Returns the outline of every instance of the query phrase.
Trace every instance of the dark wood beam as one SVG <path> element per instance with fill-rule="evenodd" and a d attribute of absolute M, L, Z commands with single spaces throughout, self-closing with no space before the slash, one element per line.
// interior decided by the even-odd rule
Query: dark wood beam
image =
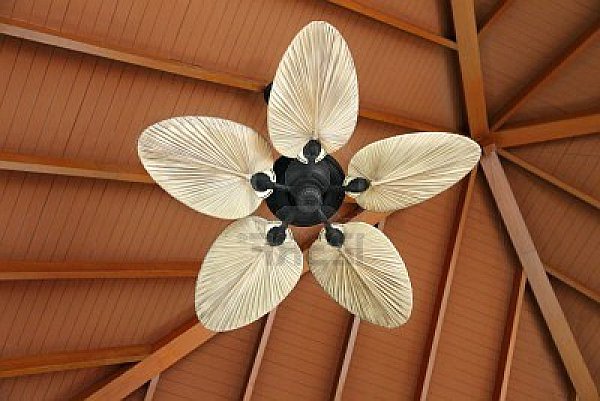
<path fill-rule="evenodd" d="M 267 82 L 219 71 L 206 69 L 196 65 L 188 64 L 173 60 L 160 58 L 145 54 L 134 52 L 133 50 L 108 45 L 81 37 L 23 22 L 0 17 L 0 33 L 10 36 L 91 55 L 165 72 L 177 75 L 253 92 L 262 92 Z M 365 118 L 417 130 L 429 130 L 422 127 L 436 127 L 436 125 L 422 122 L 406 117 L 383 113 L 361 108 L 359 115 Z"/>
<path fill-rule="evenodd" d="M 268 314 L 268 315 L 263 327 L 261 338 L 257 349 L 253 363 L 243 395 L 243 401 L 250 401 L 253 393 L 255 384 L 268 342 L 271 331 L 272 330 L 276 314 L 277 307 Z"/>
<path fill-rule="evenodd" d="M 545 269 L 548 274 L 569 287 L 582 295 L 587 297 L 596 303 L 600 303 L 600 293 L 588 287 L 584 284 L 574 279 L 563 273 L 557 269 L 547 265 L 544 265 Z"/>
<path fill-rule="evenodd" d="M 154 397 L 160 376 L 161 375 L 156 375 L 149 383 L 145 394 L 144 401 L 151 401 L 155 398 Z"/>
<path fill-rule="evenodd" d="M 508 385 L 516 342 L 518 328 L 523 302 L 526 285 L 526 276 L 522 268 L 518 268 L 514 276 L 513 287 L 505 327 L 496 376 L 493 400 L 498 401 L 505 401 L 508 393 Z"/>
<path fill-rule="evenodd" d="M 482 142 L 483 145 L 493 143 L 499 148 L 506 148 L 537 143 L 594 134 L 600 132 L 600 113 L 592 114 L 576 114 L 558 119 L 547 120 L 530 123 L 524 123 L 508 127 L 485 136 Z"/>
<path fill-rule="evenodd" d="M 586 365 L 555 294 L 518 206 L 496 152 L 493 148 L 486 150 L 486 154 L 481 158 L 481 164 L 493 196 L 512 243 L 520 260 L 534 295 L 568 374 L 578 394 L 582 401 L 598 401 L 598 393 L 589 370 Z"/>
<path fill-rule="evenodd" d="M 103 279 L 126 278 L 167 278 L 196 277 L 200 268 L 201 261 L 189 262 L 151 262 L 137 263 L 133 262 L 119 263 L 113 262 L 109 263 L 101 262 L 46 262 L 24 261 L 0 261 L 0 281 L 7 280 L 52 280 L 75 279 Z"/>
<path fill-rule="evenodd" d="M 438 286 L 438 291 L 431 321 L 432 323 L 427 337 L 425 349 L 416 388 L 415 400 L 424 401 L 427 399 L 441 334 L 451 288 L 461 246 L 473 193 L 476 182 L 477 167 L 470 174 L 465 184 L 459 200 L 455 221 L 452 229 L 449 247 Z"/>
<path fill-rule="evenodd" d="M 570 45 L 564 53 L 549 64 L 543 70 L 538 76 L 534 78 L 518 92 L 516 96 L 497 112 L 493 118 L 491 126 L 492 131 L 498 130 L 518 109 L 523 104 L 546 83 L 551 79 L 565 66 L 580 53 L 589 46 L 598 35 L 600 31 L 600 18 L 595 23 Z"/>
<path fill-rule="evenodd" d="M 4 378 L 79 369 L 96 367 L 126 363 L 139 361 L 152 353 L 152 346 L 148 345 L 139 345 L 135 346 L 115 347 L 82 351 L 72 351 L 28 356 L 13 358 L 9 358 L 0 360 L 0 378 Z"/>
<path fill-rule="evenodd" d="M 468 122 L 471 136 L 477 139 L 488 133 L 489 129 L 484 92 L 483 81 L 475 16 L 474 5 L 473 1 L 453 0 L 451 2 L 454 25 L 456 33 L 459 61 Z"/>
<path fill-rule="evenodd" d="M 30 155 L 5 152 L 0 152 L 0 170 L 5 170 L 36 173 L 100 179 L 150 184 L 154 184 L 153 180 L 143 168 L 96 163 L 59 158 Z"/>
<path fill-rule="evenodd" d="M 481 40 L 482 35 L 488 30 L 492 23 L 496 20 L 507 10 L 509 5 L 514 1 L 512 0 L 499 0 L 494 7 L 486 19 L 479 28 L 478 33 Z"/>
<path fill-rule="evenodd" d="M 592 196 L 585 193 L 569 185 L 550 174 L 534 166 L 522 159 L 502 149 L 497 149 L 498 154 L 505 159 L 517 165 L 527 171 L 533 174 L 547 182 L 572 195 L 582 201 L 600 210 L 600 200 L 596 199 Z"/>
<path fill-rule="evenodd" d="M 346 338 L 346 342 L 345 349 L 336 383 L 335 391 L 333 395 L 333 401 L 341 401 L 345 384 L 347 377 L 356 341 L 360 324 L 360 318 L 353 314 L 350 321 L 349 328 Z"/>
<path fill-rule="evenodd" d="M 389 15 L 375 9 L 353 0 L 327 0 L 331 3 L 352 11 L 390 26 L 412 35 L 426 40 L 436 44 L 441 45 L 454 50 L 456 49 L 456 43 L 452 40 L 403 20 L 399 18 Z"/>

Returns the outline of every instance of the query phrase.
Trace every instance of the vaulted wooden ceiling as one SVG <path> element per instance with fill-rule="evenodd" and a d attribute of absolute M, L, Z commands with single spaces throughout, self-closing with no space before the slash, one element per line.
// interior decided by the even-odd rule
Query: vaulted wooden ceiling
<path fill-rule="evenodd" d="M 397 2 L 377 0 L 160 1 L 156 0 L 4 0 L 0 10 L 0 400 L 136 399 L 140 400 L 595 400 L 600 382 L 600 5 L 597 0 L 434 0 Z M 279 59 L 296 32 L 310 20 L 330 21 L 342 32 L 354 54 L 360 83 L 361 117 L 351 143 L 335 156 L 344 166 L 355 151 L 374 140 L 410 131 L 455 131 L 468 133 L 486 147 L 481 165 L 463 181 L 430 201 L 387 216 L 362 211 L 346 203 L 336 218 L 376 223 L 393 241 L 407 264 L 414 288 L 415 306 L 410 322 L 396 331 L 360 322 L 328 298 L 308 272 L 276 312 L 245 328 L 217 335 L 198 325 L 192 304 L 195 278 L 205 252 L 227 222 L 200 215 L 178 203 L 153 184 L 138 162 L 135 141 L 143 128 L 159 120 L 182 114 L 212 115 L 239 121 L 266 135 L 266 108 L 260 91 L 273 77 Z M 319 229 L 296 229 L 298 242 L 306 248 Z M 266 207 L 257 213 L 269 217 Z"/>

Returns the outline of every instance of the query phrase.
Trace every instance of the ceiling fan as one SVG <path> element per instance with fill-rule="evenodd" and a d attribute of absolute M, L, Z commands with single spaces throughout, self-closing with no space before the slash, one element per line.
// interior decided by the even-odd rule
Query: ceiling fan
<path fill-rule="evenodd" d="M 264 138 L 246 126 L 219 118 L 194 116 L 170 118 L 148 127 L 139 138 L 138 152 L 143 165 L 156 182 L 172 196 L 197 211 L 213 217 L 237 220 L 227 226 L 212 245 L 203 262 L 196 285 L 195 304 L 197 315 L 204 326 L 215 331 L 227 331 L 249 324 L 270 311 L 289 294 L 300 278 L 303 268 L 303 255 L 290 230 L 289 225 L 306 226 L 324 224 L 319 237 L 309 249 L 308 262 L 312 274 L 329 295 L 344 307 L 364 320 L 386 327 L 396 327 L 408 321 L 412 307 L 412 289 L 405 265 L 394 245 L 380 230 L 365 223 L 336 224 L 328 222 L 341 205 L 346 194 L 355 198 L 359 206 L 370 211 L 391 212 L 429 199 L 457 182 L 475 166 L 480 156 L 480 146 L 463 135 L 435 132 L 405 134 L 374 142 L 358 151 L 350 160 L 347 176 L 332 154 L 347 143 L 355 128 L 358 114 L 358 86 L 356 72 L 350 50 L 340 33 L 327 22 L 317 21 L 309 24 L 297 34 L 283 56 L 272 83 L 264 91 L 268 105 L 268 129 L 272 145 L 282 156 L 273 162 L 271 147 Z M 279 221 L 271 221 L 252 215 L 263 199 Z"/>

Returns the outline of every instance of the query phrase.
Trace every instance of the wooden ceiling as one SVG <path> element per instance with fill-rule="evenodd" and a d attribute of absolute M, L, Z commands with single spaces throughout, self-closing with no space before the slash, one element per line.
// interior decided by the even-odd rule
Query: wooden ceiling
<path fill-rule="evenodd" d="M 600 5 L 597 0 L 430 0 L 403 2 L 372 0 L 161 1 L 157 0 L 4 0 L 0 10 L 0 400 L 126 399 L 133 400 L 595 400 L 600 382 Z M 379 223 L 406 261 L 414 288 L 414 312 L 408 324 L 390 331 L 359 321 L 332 301 L 308 273 L 276 312 L 247 327 L 218 335 L 198 325 L 193 307 L 194 280 L 205 252 L 227 222 L 199 215 L 169 197 L 150 180 L 137 159 L 136 139 L 143 128 L 161 119 L 184 114 L 212 115 L 239 121 L 266 135 L 266 109 L 260 91 L 271 80 L 286 46 L 300 28 L 313 19 L 330 21 L 342 32 L 352 50 L 360 78 L 361 118 L 351 142 L 335 156 L 345 166 L 354 151 L 375 140 L 409 131 L 465 131 L 486 147 L 481 166 L 461 183 L 429 201 L 387 216 L 364 212 L 347 203 L 337 217 Z M 302 229 L 295 234 L 302 247 L 309 245 L 319 229 Z M 266 207 L 257 213 L 269 217 Z"/>

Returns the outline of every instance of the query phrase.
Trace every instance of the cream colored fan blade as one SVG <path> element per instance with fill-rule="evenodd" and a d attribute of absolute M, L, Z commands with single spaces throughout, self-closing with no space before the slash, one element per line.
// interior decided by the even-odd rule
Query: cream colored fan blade
<path fill-rule="evenodd" d="M 250 128 L 234 122 L 217 118 L 191 116 L 171 118 L 157 123 L 145 129 L 138 141 L 138 154 L 145 168 L 155 181 L 172 196 L 197 211 L 217 218 L 232 219 L 248 216 L 258 208 L 262 199 L 251 186 L 250 179 L 253 174 L 270 169 L 272 165 L 271 151 L 267 141 Z"/>
<path fill-rule="evenodd" d="M 347 182 L 356 177 L 362 177 L 370 180 L 370 186 L 365 192 L 350 195 L 355 197 L 358 204 L 365 209 L 378 212 L 389 212 L 410 206 L 428 199 L 450 187 L 462 178 L 477 164 L 481 153 L 479 145 L 467 137 L 456 134 L 437 132 L 421 132 L 401 135 L 374 142 L 359 150 L 352 158 L 349 164 Z"/>
<path fill-rule="evenodd" d="M 412 308 L 412 288 L 406 268 L 397 250 L 388 238 L 377 228 L 361 222 L 353 222 L 337 226 L 343 231 L 345 238 L 342 246 L 338 248 L 327 244 L 324 229 L 319 238 L 309 249 L 309 267 L 315 278 L 328 294 L 345 308 L 362 319 L 381 326 L 392 328 L 404 324 L 410 316 Z"/>
<path fill-rule="evenodd" d="M 275 224 L 259 217 L 251 216 L 232 223 L 220 234 L 206 255 L 197 280 L 195 298 L 195 308 L 199 319 L 204 326 L 213 331 L 226 331 L 235 329 L 255 321 L 278 305 L 292 290 L 300 278 L 303 267 L 303 256 L 289 229 L 285 241 L 280 246 L 270 246 L 266 239 L 267 231 Z"/>
<path fill-rule="evenodd" d="M 340 33 L 331 25 L 322 21 L 315 21 L 304 27 L 295 37 L 285 53 L 277 69 L 270 94 L 268 106 L 268 127 L 273 145 L 283 155 L 294 158 L 301 154 L 304 145 L 311 139 L 317 139 L 328 154 L 334 152 L 347 142 L 354 131 L 358 114 L 358 86 L 356 72 L 350 50 Z"/>

